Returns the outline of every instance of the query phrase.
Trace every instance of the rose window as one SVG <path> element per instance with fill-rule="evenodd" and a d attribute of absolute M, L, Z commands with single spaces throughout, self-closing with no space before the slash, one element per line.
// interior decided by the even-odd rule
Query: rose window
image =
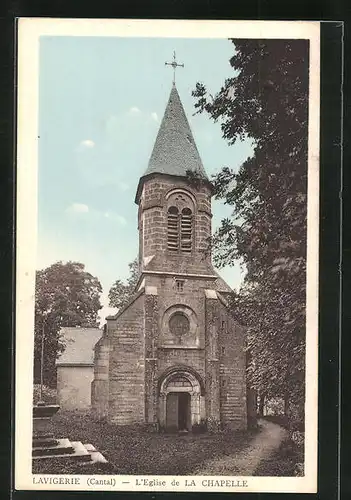
<path fill-rule="evenodd" d="M 190 329 L 190 323 L 188 317 L 184 314 L 179 312 L 172 315 L 169 321 L 169 328 L 172 334 L 176 335 L 176 336 L 180 337 L 188 333 Z"/>

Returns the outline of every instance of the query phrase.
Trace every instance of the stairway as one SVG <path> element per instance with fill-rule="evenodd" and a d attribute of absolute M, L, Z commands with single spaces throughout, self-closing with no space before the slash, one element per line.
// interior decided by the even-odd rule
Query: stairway
<path fill-rule="evenodd" d="M 33 461 L 49 461 L 54 459 L 55 463 L 59 462 L 63 464 L 74 463 L 78 465 L 93 464 L 107 464 L 107 461 L 103 455 L 90 443 L 84 444 L 79 441 L 71 441 L 67 438 L 59 439 L 49 438 L 40 439 L 33 439 L 32 457 Z"/>
<path fill-rule="evenodd" d="M 48 405 L 44 403 L 38 403 L 33 409 L 33 429 L 32 452 L 32 468 L 39 473 L 60 473 L 68 469 L 78 471 L 88 470 L 92 472 L 104 470 L 113 469 L 106 459 L 92 444 L 88 443 L 84 444 L 79 441 L 71 441 L 67 438 L 62 438 L 56 439 L 54 436 L 54 427 L 51 416 L 55 415 L 60 408 L 58 405 Z"/>

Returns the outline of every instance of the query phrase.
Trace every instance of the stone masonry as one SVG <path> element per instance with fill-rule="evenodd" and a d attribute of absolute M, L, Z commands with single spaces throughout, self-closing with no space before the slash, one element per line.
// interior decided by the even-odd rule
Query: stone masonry
<path fill-rule="evenodd" d="M 242 429 L 247 427 L 244 332 L 233 316 L 227 300 L 231 290 L 214 270 L 208 249 L 211 232 L 211 203 L 212 187 L 206 175 L 176 88 L 173 86 L 147 170 L 140 180 L 135 200 L 138 205 L 139 255 L 140 276 L 134 295 L 127 305 L 114 316 L 109 317 L 102 337 L 95 347 L 94 378 L 92 385 L 92 410 L 96 416 L 118 424 L 143 424 L 155 430 L 175 430 L 189 432 L 197 425 L 206 424 L 209 430 Z M 199 178 L 199 183 L 189 177 L 189 171 Z"/>

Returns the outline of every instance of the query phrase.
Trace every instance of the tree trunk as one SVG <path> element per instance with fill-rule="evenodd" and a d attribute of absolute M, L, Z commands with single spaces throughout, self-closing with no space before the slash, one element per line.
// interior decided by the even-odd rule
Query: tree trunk
<path fill-rule="evenodd" d="M 265 396 L 264 394 L 260 394 L 259 401 L 258 409 L 258 413 L 259 417 L 263 417 L 264 415 L 264 410 Z"/>
<path fill-rule="evenodd" d="M 285 393 L 284 398 L 284 416 L 285 426 L 288 428 L 290 428 L 290 402 L 289 395 Z"/>
<path fill-rule="evenodd" d="M 289 416 L 289 396 L 286 394 L 285 393 L 284 400 L 284 415 L 287 419 Z"/>
<path fill-rule="evenodd" d="M 252 429 L 257 427 L 257 392 L 255 389 L 251 388 L 247 388 L 247 413 L 248 429 Z"/>

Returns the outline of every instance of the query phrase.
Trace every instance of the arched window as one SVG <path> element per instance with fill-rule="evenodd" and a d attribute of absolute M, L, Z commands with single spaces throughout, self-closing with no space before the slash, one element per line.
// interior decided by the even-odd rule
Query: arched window
<path fill-rule="evenodd" d="M 194 211 L 194 202 L 189 194 L 181 190 L 177 189 L 172 192 L 168 195 L 167 228 L 167 249 L 173 252 L 191 253 L 194 246 L 193 239 L 194 241 L 194 219 L 193 215 Z"/>
<path fill-rule="evenodd" d="M 174 251 L 179 251 L 179 212 L 176 206 L 171 206 L 168 210 L 168 216 L 167 239 L 167 246 L 169 250 Z"/>

